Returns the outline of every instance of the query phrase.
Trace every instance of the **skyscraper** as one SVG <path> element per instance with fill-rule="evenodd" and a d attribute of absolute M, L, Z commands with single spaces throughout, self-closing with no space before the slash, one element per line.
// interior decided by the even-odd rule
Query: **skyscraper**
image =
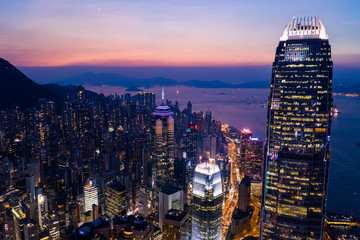
<path fill-rule="evenodd" d="M 120 183 L 119 181 L 115 180 L 106 185 L 105 188 L 105 215 L 110 216 L 108 217 L 113 218 L 117 216 L 122 216 L 125 211 L 126 213 L 126 191 L 125 186 Z"/>
<path fill-rule="evenodd" d="M 152 115 L 152 159 L 153 165 L 152 169 L 153 175 L 153 182 L 156 189 L 159 189 L 163 184 L 168 183 L 173 180 L 174 170 L 174 122 L 173 113 L 169 106 L 161 105 L 156 108 L 156 111 Z"/>
<path fill-rule="evenodd" d="M 84 187 L 85 208 L 84 212 L 91 211 L 92 211 L 93 207 L 92 208 L 93 204 L 98 205 L 99 205 L 98 200 L 98 190 L 96 186 L 96 183 L 94 178 L 89 178 L 86 182 L 85 186 Z"/>
<path fill-rule="evenodd" d="M 261 217 L 261 239 L 322 239 L 323 235 L 326 204 L 330 151 L 329 147 L 332 104 L 332 68 L 331 51 L 325 27 L 318 17 L 314 18 L 294 18 L 287 25 L 281 37 L 276 52 L 272 73 L 271 88 L 268 104 L 268 112 L 267 133 L 263 174 L 263 186 Z"/>
<path fill-rule="evenodd" d="M 155 217 L 157 224 L 159 221 L 159 200 L 158 202 L 159 195 L 159 191 L 162 185 L 173 181 L 174 177 L 174 156 L 175 152 L 174 127 L 174 122 L 173 113 L 169 106 L 163 105 L 159 105 L 156 109 L 154 113 L 152 113 L 152 132 L 151 136 L 152 140 L 152 176 L 153 198 L 153 204 L 155 211 Z"/>
<path fill-rule="evenodd" d="M 41 193 L 40 192 L 37 196 L 37 202 L 38 208 L 37 206 L 38 214 L 38 222 L 41 229 L 43 229 L 46 221 L 46 217 L 45 219 L 48 209 L 47 197 L 45 194 Z"/>
<path fill-rule="evenodd" d="M 192 197 L 193 201 L 192 216 L 192 240 L 205 240 L 209 239 L 216 240 L 220 240 L 222 235 L 222 207 L 223 199 L 221 175 L 218 165 L 213 163 L 206 162 L 197 165 L 194 173 Z"/>
<path fill-rule="evenodd" d="M 245 174 L 251 176 L 256 176 L 260 178 L 261 177 L 262 169 L 262 163 L 264 155 L 263 154 L 263 142 L 258 139 L 259 138 L 254 138 L 252 137 L 251 139 L 247 139 L 246 141 L 245 156 Z"/>
<path fill-rule="evenodd" d="M 162 230 L 163 219 L 167 212 L 171 209 L 183 210 L 183 190 L 168 184 L 169 185 L 164 185 L 159 193 L 159 226 Z"/>

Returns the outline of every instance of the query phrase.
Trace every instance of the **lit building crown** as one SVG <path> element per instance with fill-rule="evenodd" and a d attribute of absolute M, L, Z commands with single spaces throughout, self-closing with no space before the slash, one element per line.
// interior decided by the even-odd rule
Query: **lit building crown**
<path fill-rule="evenodd" d="M 170 116 L 174 114 L 173 112 L 172 112 L 170 107 L 166 105 L 159 105 L 161 106 L 157 106 L 155 112 L 152 113 L 153 116 L 157 115 L 158 116 Z"/>
<path fill-rule="evenodd" d="M 195 172 L 201 173 L 207 175 L 213 175 L 215 173 L 220 172 L 219 166 L 216 164 L 211 163 L 207 162 L 203 162 L 205 163 L 198 164 L 196 167 Z"/>
<path fill-rule="evenodd" d="M 295 39 L 328 39 L 328 35 L 327 35 L 325 27 L 321 20 L 317 17 L 308 17 L 296 18 L 294 17 L 286 26 L 280 39 L 280 41 L 283 41 Z"/>

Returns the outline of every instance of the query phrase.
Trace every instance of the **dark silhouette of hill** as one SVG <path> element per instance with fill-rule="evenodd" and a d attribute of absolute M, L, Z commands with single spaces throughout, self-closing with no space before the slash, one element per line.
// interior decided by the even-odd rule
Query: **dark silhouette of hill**
<path fill-rule="evenodd" d="M 35 107 L 38 102 L 39 98 L 46 98 L 51 101 L 54 101 L 59 104 L 65 100 L 63 98 L 34 82 L 26 76 L 15 67 L 7 61 L 1 58 L 0 59 L 0 108 L 6 108 L 10 107 L 14 104 L 19 104 L 23 108 Z"/>

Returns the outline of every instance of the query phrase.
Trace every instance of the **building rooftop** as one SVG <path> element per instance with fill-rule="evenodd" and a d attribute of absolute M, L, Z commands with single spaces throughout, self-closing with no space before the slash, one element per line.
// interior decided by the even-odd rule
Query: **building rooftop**
<path fill-rule="evenodd" d="M 252 178 L 249 176 L 245 175 L 245 177 L 241 180 L 240 184 L 242 185 L 251 186 L 251 182 Z"/>
<path fill-rule="evenodd" d="M 170 195 L 175 193 L 181 191 L 181 189 L 172 185 L 173 184 L 163 184 L 165 185 L 161 186 L 161 191 L 159 191 L 165 194 Z"/>
<path fill-rule="evenodd" d="M 187 217 L 188 213 L 189 212 L 185 211 L 174 209 L 170 209 L 166 215 L 165 214 L 165 219 L 167 219 L 175 221 L 180 222 L 186 217 Z"/>
<path fill-rule="evenodd" d="M 245 128 L 242 130 L 241 131 L 242 134 L 246 134 L 251 133 L 250 129 L 246 128 Z"/>
<path fill-rule="evenodd" d="M 321 20 L 317 17 L 304 17 L 298 18 L 294 17 L 286 26 L 280 39 L 280 41 L 283 41 L 297 39 L 328 39 L 328 35 L 327 35 L 325 27 Z"/>
<path fill-rule="evenodd" d="M 130 224 L 131 228 L 131 229 L 139 231 L 145 231 L 150 225 L 144 217 L 136 215 L 123 215 L 125 216 L 121 216 L 113 218 L 113 224 L 115 225 L 119 225 Z"/>
<path fill-rule="evenodd" d="M 120 192 L 121 191 L 125 191 L 125 186 L 118 181 L 116 180 L 115 180 L 111 182 L 106 185 L 107 186 L 115 190 Z"/>
<path fill-rule="evenodd" d="M 213 175 L 215 173 L 219 172 L 220 170 L 218 165 L 214 163 L 205 162 L 205 163 L 198 164 L 195 169 L 195 172 L 201 173 L 207 175 Z"/>
<path fill-rule="evenodd" d="M 157 105 L 155 112 L 152 113 L 153 116 L 169 116 L 174 114 L 171 110 L 169 106 L 165 105 L 159 105 L 158 107 Z"/>

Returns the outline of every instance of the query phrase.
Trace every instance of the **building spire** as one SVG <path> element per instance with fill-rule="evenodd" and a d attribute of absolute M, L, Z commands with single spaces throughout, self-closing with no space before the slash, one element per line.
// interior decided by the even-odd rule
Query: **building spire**
<path fill-rule="evenodd" d="M 164 102 L 165 95 L 164 91 L 164 87 L 162 87 L 162 92 L 161 95 L 163 104 Z"/>

